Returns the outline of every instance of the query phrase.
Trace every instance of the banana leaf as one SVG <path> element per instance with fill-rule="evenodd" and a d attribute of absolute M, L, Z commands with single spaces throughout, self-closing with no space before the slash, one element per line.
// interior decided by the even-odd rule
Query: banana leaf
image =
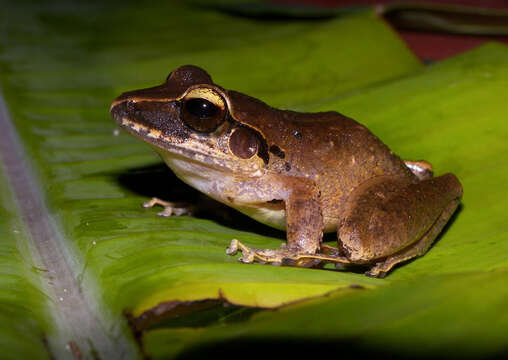
<path fill-rule="evenodd" d="M 356 11 L 331 19 L 264 19 L 232 13 L 226 8 L 191 2 L 154 2 L 141 7 L 134 2 L 40 4 L 22 1 L 4 4 L 2 12 L 1 62 L 0 82 L 9 113 L 25 156 L 26 173 L 39 190 L 47 214 L 61 238 L 57 243 L 63 254 L 62 265 L 66 263 L 89 310 L 76 310 L 76 317 L 89 315 L 110 342 L 65 335 L 57 314 L 60 306 L 44 283 L 44 274 L 26 270 L 26 261 L 13 266 L 6 260 L 0 266 L 14 269 L 28 285 L 18 284 L 30 293 L 0 301 L 3 305 L 13 301 L 22 310 L 7 317 L 30 330 L 24 343 L 11 343 L 13 355 L 27 348 L 28 340 L 39 344 L 29 348 L 36 356 L 110 356 L 117 347 L 116 357 L 135 358 L 145 355 L 152 358 L 193 357 L 216 351 L 233 357 L 254 345 L 271 353 L 303 346 L 312 349 L 355 351 L 368 355 L 375 353 L 430 356 L 446 351 L 455 356 L 491 356 L 506 350 L 506 310 L 507 224 L 504 216 L 507 167 L 501 155 L 506 149 L 506 91 L 508 79 L 508 49 L 494 43 L 425 69 L 384 21 L 371 11 Z M 454 172 L 466 189 L 462 206 L 430 252 L 423 257 L 399 267 L 385 279 L 372 279 L 356 272 L 240 264 L 224 252 L 231 239 L 238 238 L 256 248 L 279 248 L 285 236 L 224 208 L 192 217 L 158 218 L 156 209 L 143 209 L 140 204 L 151 197 L 206 203 L 202 197 L 175 178 L 145 144 L 117 130 L 107 111 L 112 100 L 123 91 L 160 84 L 171 70 L 186 63 L 205 67 L 217 83 L 261 99 L 274 106 L 306 111 L 337 110 L 365 124 L 403 158 L 430 160 L 438 174 Z M 3 260 L 17 240 L 20 259 L 32 259 L 42 255 L 30 238 L 13 237 L 8 228 L 16 220 L 23 228 L 23 211 L 12 212 L 1 235 Z M 6 167 L 2 188 L 9 197 L 13 171 Z M 0 338 L 11 339 L 18 335 L 11 327 L 4 327 Z M 0 287 L 8 294 L 17 292 L 0 277 Z M 43 339 L 49 338 L 49 352 Z"/>
<path fill-rule="evenodd" d="M 43 285 L 39 276 L 46 276 L 43 270 L 36 267 L 34 259 L 30 255 L 27 239 L 28 233 L 23 223 L 19 221 L 19 214 L 10 192 L 8 182 L 2 165 L 0 171 L 0 305 L 0 345 L 2 349 L 2 358 L 9 359 L 29 358 L 34 359 L 51 359 L 47 349 L 47 334 L 53 332 L 50 319 L 48 299 L 44 294 Z"/>

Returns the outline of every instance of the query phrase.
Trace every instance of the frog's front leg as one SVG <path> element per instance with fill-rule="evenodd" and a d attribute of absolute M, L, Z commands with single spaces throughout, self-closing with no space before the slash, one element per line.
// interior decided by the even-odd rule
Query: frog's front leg
<path fill-rule="evenodd" d="M 234 255 L 239 249 L 242 253 L 242 257 L 238 260 L 245 263 L 250 263 L 257 261 L 265 263 L 293 265 L 297 266 L 308 267 L 316 265 L 322 261 L 319 257 L 313 256 L 319 251 L 322 239 L 323 231 L 323 219 L 320 198 L 320 193 L 316 186 L 309 181 L 303 181 L 299 179 L 293 179 L 292 189 L 284 201 L 285 205 L 285 209 L 287 240 L 287 245 L 279 249 L 251 249 L 234 238 L 226 252 L 230 255 Z"/>
<path fill-rule="evenodd" d="M 162 200 L 154 196 L 152 199 L 148 201 L 143 203 L 143 207 L 148 208 L 153 207 L 157 205 L 161 206 L 165 209 L 157 214 L 159 216 L 165 217 L 187 215 L 191 215 L 194 211 L 194 207 L 190 205 L 182 203 L 171 202 Z"/>

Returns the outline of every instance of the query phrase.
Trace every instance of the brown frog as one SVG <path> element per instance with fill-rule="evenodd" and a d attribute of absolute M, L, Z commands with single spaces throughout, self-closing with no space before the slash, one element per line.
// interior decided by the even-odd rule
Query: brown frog
<path fill-rule="evenodd" d="M 458 206 L 462 195 L 462 185 L 452 173 L 434 178 L 431 165 L 424 161 L 403 161 L 364 126 L 338 112 L 304 113 L 275 109 L 252 97 L 217 86 L 205 70 L 194 66 L 182 66 L 171 73 L 163 85 L 122 94 L 111 105 L 111 115 L 121 127 L 150 144 L 180 179 L 216 200 L 228 205 L 263 223 L 287 231 L 287 245 L 275 250 L 252 249 L 234 239 L 226 252 L 232 256 L 240 249 L 244 254 L 239 260 L 246 263 L 258 262 L 309 267 L 331 262 L 338 264 L 363 264 L 370 265 L 369 276 L 382 277 L 395 265 L 426 252 Z M 322 244 L 323 232 L 335 232 L 338 236 L 338 248 Z M 154 199 L 147 205 L 161 204 L 167 206 L 165 215 L 175 211 L 170 203 Z"/>

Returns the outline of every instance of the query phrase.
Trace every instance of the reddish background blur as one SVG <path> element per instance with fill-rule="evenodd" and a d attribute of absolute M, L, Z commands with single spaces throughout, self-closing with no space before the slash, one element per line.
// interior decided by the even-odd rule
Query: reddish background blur
<path fill-rule="evenodd" d="M 494 40 L 508 44 L 508 36 L 484 36 L 462 35 L 403 30 L 397 29 L 397 31 L 416 55 L 425 60 L 439 60 L 466 51 L 479 45 L 485 42 Z M 289 4 L 305 4 L 309 5 L 331 7 L 357 5 L 372 5 L 379 4 L 400 3 L 403 1 L 397 0 L 361 0 L 357 1 L 349 0 L 319 0 L 315 1 L 305 0 L 272 0 L 273 2 Z M 427 0 L 419 2 L 426 3 L 452 4 L 486 8 L 501 9 L 508 10 L 508 0 L 486 0 L 482 1 L 474 0 Z"/>

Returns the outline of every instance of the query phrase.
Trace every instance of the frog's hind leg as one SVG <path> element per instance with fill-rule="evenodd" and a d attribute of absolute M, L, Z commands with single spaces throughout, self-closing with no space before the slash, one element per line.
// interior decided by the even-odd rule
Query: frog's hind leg
<path fill-rule="evenodd" d="M 462 188 L 456 177 L 450 173 L 442 176 L 421 181 L 414 181 L 405 177 L 385 176 L 374 178 L 356 188 L 348 200 L 345 212 L 338 229 L 340 254 L 357 264 L 376 264 L 366 275 L 379 277 L 384 276 L 394 265 L 425 253 L 456 209 L 462 195 Z"/>
<path fill-rule="evenodd" d="M 372 277 L 383 277 L 397 264 L 408 260 L 415 257 L 421 256 L 425 254 L 446 224 L 451 216 L 455 211 L 461 199 L 453 199 L 448 205 L 437 220 L 426 234 L 422 238 L 412 245 L 399 253 L 389 257 L 372 268 L 365 274 Z"/>

